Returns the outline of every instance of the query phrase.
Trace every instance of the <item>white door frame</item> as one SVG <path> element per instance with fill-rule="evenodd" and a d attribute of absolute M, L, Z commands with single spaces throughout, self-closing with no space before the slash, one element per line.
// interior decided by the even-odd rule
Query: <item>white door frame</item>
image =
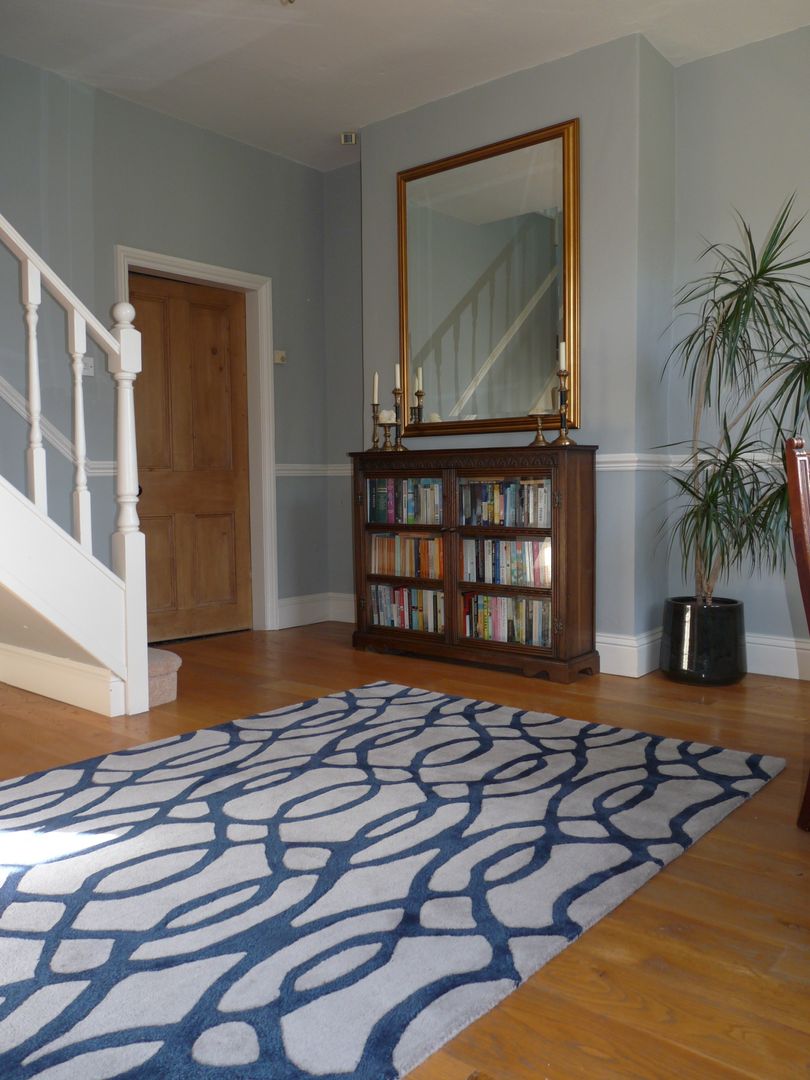
<path fill-rule="evenodd" d="M 140 271 L 168 278 L 203 284 L 211 284 L 245 293 L 246 306 L 246 351 L 248 382 L 248 407 L 253 624 L 254 630 L 277 629 L 279 624 L 274 427 L 272 302 L 271 279 L 256 275 L 120 245 L 115 246 L 115 288 L 117 301 L 129 301 L 129 272 Z"/>

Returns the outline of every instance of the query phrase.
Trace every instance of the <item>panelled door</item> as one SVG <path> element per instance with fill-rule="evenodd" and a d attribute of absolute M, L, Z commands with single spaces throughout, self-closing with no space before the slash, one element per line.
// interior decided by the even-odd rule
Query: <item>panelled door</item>
<path fill-rule="evenodd" d="M 251 624 L 250 546 L 244 294 L 238 292 L 132 273 L 130 277 L 130 299 L 136 310 L 135 326 L 142 333 L 143 371 L 134 384 L 139 475 L 142 492 L 137 510 L 146 539 L 148 625 L 150 642 L 249 628 Z"/>

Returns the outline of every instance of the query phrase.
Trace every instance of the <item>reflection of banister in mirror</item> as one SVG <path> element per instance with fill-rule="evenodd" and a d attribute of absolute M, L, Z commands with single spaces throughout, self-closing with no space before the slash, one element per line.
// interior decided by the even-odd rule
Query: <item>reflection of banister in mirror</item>
<path fill-rule="evenodd" d="M 549 386 L 555 386 L 559 342 L 566 342 L 570 383 L 570 416 L 573 427 L 579 424 L 578 124 L 576 120 L 402 172 L 398 178 L 400 307 L 400 329 L 404 399 L 410 403 L 415 371 L 423 369 L 424 414 L 434 422 L 408 424 L 406 434 L 535 429 L 536 421 L 528 412 L 543 408 L 543 427 L 560 426 Z"/>
<path fill-rule="evenodd" d="M 495 364 L 503 355 L 515 336 L 522 328 L 557 277 L 558 273 L 556 266 L 548 274 L 537 290 L 506 331 L 493 350 L 478 370 L 450 412 L 451 418 L 461 415 L 463 408 L 483 381 L 491 372 Z"/>

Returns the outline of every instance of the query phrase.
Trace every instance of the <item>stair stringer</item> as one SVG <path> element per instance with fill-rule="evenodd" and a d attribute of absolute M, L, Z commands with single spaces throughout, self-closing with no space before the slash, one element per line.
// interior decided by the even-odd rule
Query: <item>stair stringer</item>
<path fill-rule="evenodd" d="M 42 619 L 77 647 L 89 662 L 81 667 L 105 669 L 119 680 L 126 680 L 126 600 L 124 583 L 0 475 L 0 587 L 31 609 L 31 619 Z M 6 629 L 0 647 L 24 648 L 25 638 L 22 632 L 17 640 L 7 640 L 10 635 Z M 45 689 L 38 691 L 53 697 L 59 696 Z"/>

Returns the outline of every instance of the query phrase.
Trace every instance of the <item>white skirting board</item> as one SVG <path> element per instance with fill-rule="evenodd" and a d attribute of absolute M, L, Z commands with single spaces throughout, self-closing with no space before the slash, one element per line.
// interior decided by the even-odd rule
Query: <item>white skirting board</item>
<path fill-rule="evenodd" d="M 111 717 L 125 714 L 125 686 L 122 680 L 111 673 L 108 669 L 7 644 L 0 642 L 0 681 L 19 688 Z"/>
<path fill-rule="evenodd" d="M 748 633 L 746 637 L 747 664 L 749 673 L 804 680 L 810 680 L 810 641 L 779 636 L 771 636 Z M 636 636 L 609 635 L 596 633 L 596 645 L 600 655 L 602 673 L 632 677 L 639 677 L 658 668 L 661 628 Z"/>
<path fill-rule="evenodd" d="M 637 678 L 657 669 L 659 665 L 659 656 L 661 628 L 638 635 L 596 634 L 596 648 L 600 655 L 600 669 L 602 673 Z"/>
<path fill-rule="evenodd" d="M 810 640 L 754 634 L 750 633 L 746 635 L 748 672 L 810 681 Z"/>
<path fill-rule="evenodd" d="M 625 635 L 596 633 L 596 647 L 600 654 L 601 673 L 636 678 L 658 669 L 661 632 L 659 628 L 637 635 Z M 810 680 L 810 640 L 761 635 L 750 633 L 746 635 L 748 668 L 751 673 Z M 327 621 L 339 621 L 353 623 L 355 619 L 354 595 L 350 593 L 322 593 L 279 600 L 279 629 Z"/>
<path fill-rule="evenodd" d="M 352 593 L 324 593 L 278 599 L 279 629 L 310 624 L 325 621 L 337 621 L 355 623 L 355 599 Z"/>

